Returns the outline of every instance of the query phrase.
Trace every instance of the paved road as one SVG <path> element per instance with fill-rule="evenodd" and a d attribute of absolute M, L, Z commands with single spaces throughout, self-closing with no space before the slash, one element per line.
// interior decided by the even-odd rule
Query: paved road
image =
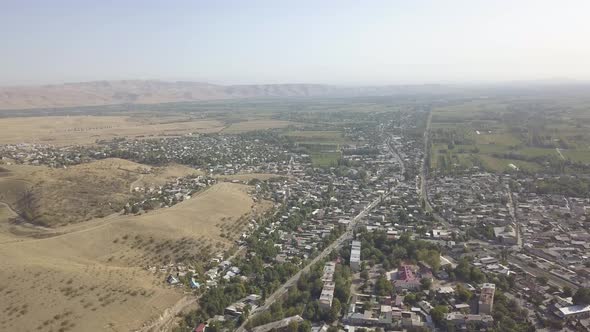
<path fill-rule="evenodd" d="M 427 193 L 427 185 L 426 181 L 427 177 L 427 171 L 428 165 L 426 165 L 427 159 L 429 152 L 429 148 L 428 148 L 430 128 L 431 125 L 432 111 L 431 111 L 427 119 L 427 122 L 423 140 L 424 140 L 424 152 L 423 161 L 421 166 L 420 177 L 420 195 L 425 204 L 425 210 L 429 212 L 433 212 Z"/>
<path fill-rule="evenodd" d="M 511 189 L 507 186 L 508 193 L 509 197 L 509 201 L 507 204 L 511 218 L 515 226 L 515 230 L 517 239 L 517 246 L 520 250 L 521 249 L 523 248 L 523 244 L 521 232 L 520 225 L 517 221 L 515 210 L 515 205 Z"/>

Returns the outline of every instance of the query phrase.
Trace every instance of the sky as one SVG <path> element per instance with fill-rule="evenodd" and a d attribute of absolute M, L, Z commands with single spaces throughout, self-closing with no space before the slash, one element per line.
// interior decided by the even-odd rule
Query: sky
<path fill-rule="evenodd" d="M 128 0 L 0 0 L 0 85 L 26 85 L 99 80 L 146 79 L 199 81 L 221 84 L 310 83 L 361 85 L 513 81 L 547 79 L 590 80 L 590 1 L 506 0 L 395 0 L 381 1 L 319 0 L 267 1 L 245 0 L 236 1 Z"/>

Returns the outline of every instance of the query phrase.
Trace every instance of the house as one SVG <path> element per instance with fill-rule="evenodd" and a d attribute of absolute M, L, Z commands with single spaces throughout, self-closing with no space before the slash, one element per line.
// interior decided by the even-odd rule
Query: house
<path fill-rule="evenodd" d="M 563 319 L 576 318 L 583 318 L 590 317 L 590 305 L 572 305 L 574 306 L 569 306 L 563 307 L 558 309 L 557 314 L 557 315 Z"/>
<path fill-rule="evenodd" d="M 176 277 L 172 275 L 169 275 L 166 280 L 170 285 L 175 285 L 180 283 L 180 280 Z"/>
<path fill-rule="evenodd" d="M 420 280 L 416 276 L 412 270 L 412 267 L 408 265 L 402 265 L 397 273 L 396 279 L 393 283 L 396 289 L 415 290 L 419 289 L 421 286 Z"/>
<path fill-rule="evenodd" d="M 510 225 L 508 225 L 504 227 L 494 227 L 494 233 L 496 238 L 499 243 L 507 245 L 516 245 L 517 243 L 517 238 L 515 229 Z"/>
<path fill-rule="evenodd" d="M 203 323 L 199 324 L 193 331 L 194 332 L 205 332 L 206 328 L 206 325 Z"/>

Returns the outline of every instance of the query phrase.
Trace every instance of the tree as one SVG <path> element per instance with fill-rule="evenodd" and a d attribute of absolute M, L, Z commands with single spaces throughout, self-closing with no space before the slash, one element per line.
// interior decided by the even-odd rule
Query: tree
<path fill-rule="evenodd" d="M 443 323 L 448 312 L 448 307 L 443 305 L 436 305 L 430 312 L 431 316 L 433 320 L 437 326 L 442 326 Z"/>
<path fill-rule="evenodd" d="M 377 280 L 375 286 L 375 291 L 377 295 L 381 296 L 385 296 L 390 295 L 393 290 L 393 287 L 391 283 L 386 277 L 382 275 Z"/>
<path fill-rule="evenodd" d="M 434 249 L 422 249 L 417 251 L 417 259 L 424 262 L 430 266 L 434 272 L 438 271 L 440 267 L 440 252 Z"/>
<path fill-rule="evenodd" d="M 298 332 L 311 332 L 312 328 L 311 324 L 309 321 L 305 320 L 299 324 L 299 327 Z"/>
<path fill-rule="evenodd" d="M 467 289 L 461 285 L 459 284 L 457 287 L 456 291 L 457 297 L 460 301 L 465 302 L 469 301 L 472 298 L 473 294 Z"/>
<path fill-rule="evenodd" d="M 431 279 L 427 278 L 423 278 L 419 281 L 421 282 L 421 286 L 423 290 L 429 290 L 431 287 L 432 283 Z"/>
<path fill-rule="evenodd" d="M 287 328 L 287 332 L 298 332 L 299 328 L 299 325 L 297 321 L 291 321 L 288 326 Z"/>
<path fill-rule="evenodd" d="M 339 318 L 342 306 L 341 307 L 341 302 L 336 298 L 333 299 L 331 310 L 330 313 L 330 319 L 331 321 L 335 321 Z"/>
<path fill-rule="evenodd" d="M 363 280 L 367 281 L 369 278 L 369 274 L 367 270 L 363 270 L 360 274 L 360 276 Z"/>
<path fill-rule="evenodd" d="M 408 293 L 404 298 L 404 302 L 407 304 L 414 305 L 416 302 L 416 297 L 415 293 Z"/>
<path fill-rule="evenodd" d="M 588 288 L 579 288 L 577 292 L 573 295 L 573 303 L 577 305 L 586 305 L 590 304 L 590 289 Z"/>
<path fill-rule="evenodd" d="M 541 285 L 547 285 L 548 279 L 546 276 L 541 275 L 536 277 L 536 281 Z"/>
<path fill-rule="evenodd" d="M 571 297 L 572 295 L 572 289 L 568 286 L 564 286 L 563 289 L 562 293 L 563 297 L 568 298 L 566 297 Z"/>

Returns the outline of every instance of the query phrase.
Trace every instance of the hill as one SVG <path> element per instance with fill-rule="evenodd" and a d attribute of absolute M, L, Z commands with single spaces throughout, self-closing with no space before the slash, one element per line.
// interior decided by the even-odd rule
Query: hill
<path fill-rule="evenodd" d="M 248 186 L 220 182 L 189 200 L 168 208 L 137 216 L 117 216 L 90 223 L 66 226 L 59 230 L 64 234 L 42 239 L 19 238 L 9 242 L 0 243 L 0 259 L 2 266 L 0 273 L 0 331 L 31 331 L 35 330 L 72 331 L 95 331 L 99 330 L 120 331 L 136 330 L 146 322 L 156 318 L 167 308 L 171 307 L 184 296 L 179 289 L 172 289 L 164 283 L 167 272 L 148 272 L 147 266 L 166 266 L 170 263 L 178 262 L 200 264 L 211 256 L 228 248 L 240 231 L 256 213 L 262 213 L 269 205 L 265 203 L 254 203 L 247 192 Z"/>
<path fill-rule="evenodd" d="M 160 185 L 175 178 L 197 173 L 194 169 L 173 164 L 169 167 L 155 168 L 120 159 L 112 158 L 74 166 L 64 169 L 55 169 L 42 166 L 32 166 L 16 165 L 4 166 L 9 173 L 0 178 L 0 200 L 11 206 L 15 210 L 28 222 L 33 224 L 51 227 L 88 220 L 98 217 L 104 217 L 122 210 L 123 206 L 132 198 L 133 194 L 130 189 L 136 186 L 155 185 Z"/>

